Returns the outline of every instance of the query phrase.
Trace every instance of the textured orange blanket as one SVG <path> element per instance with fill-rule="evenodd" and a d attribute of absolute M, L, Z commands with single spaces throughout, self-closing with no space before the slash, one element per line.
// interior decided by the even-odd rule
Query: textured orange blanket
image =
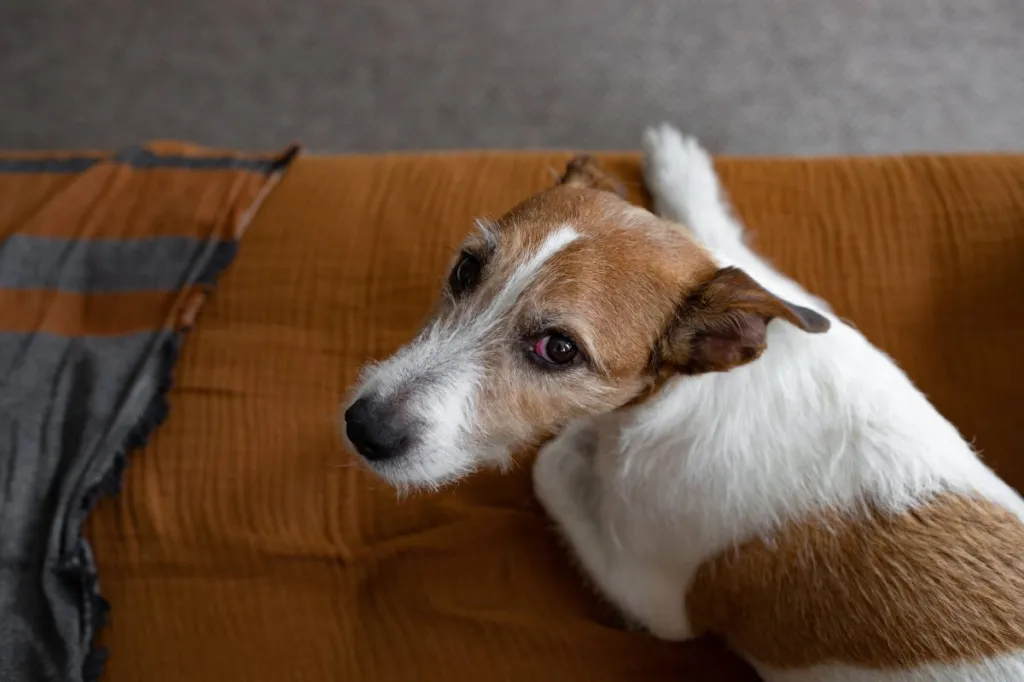
<path fill-rule="evenodd" d="M 121 497 L 103 503 L 90 524 L 105 592 L 114 607 L 104 639 L 111 649 L 107 680 L 218 682 L 258 680 L 751 680 L 753 673 L 711 641 L 676 646 L 623 630 L 578 576 L 532 496 L 525 467 L 507 476 L 485 474 L 440 494 L 403 499 L 354 465 L 333 428 L 339 401 L 365 359 L 387 355 L 410 337 L 435 297 L 452 249 L 477 215 L 498 214 L 549 181 L 569 155 L 551 153 L 299 158 L 254 219 L 236 259 L 207 305 L 178 365 L 170 418 L 145 451 L 133 458 Z M 739 213 L 754 233 L 757 247 L 834 306 L 897 360 L 1009 482 L 1024 487 L 1021 418 L 1024 387 L 1024 157 L 927 157 L 906 159 L 724 160 L 719 167 Z M 638 159 L 629 155 L 604 158 L 640 195 Z"/>

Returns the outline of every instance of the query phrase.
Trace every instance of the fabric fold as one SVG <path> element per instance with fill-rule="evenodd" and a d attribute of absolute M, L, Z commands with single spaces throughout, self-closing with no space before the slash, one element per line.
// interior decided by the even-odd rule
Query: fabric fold
<path fill-rule="evenodd" d="M 117 492 L 128 453 L 144 444 L 168 413 L 166 397 L 182 335 L 193 323 L 202 300 L 237 251 L 237 244 L 260 202 L 298 152 L 295 147 L 269 156 L 221 152 L 173 143 L 157 143 L 108 155 L 0 156 L 0 374 L 0 679 L 13 681 L 98 680 L 106 653 L 91 646 L 109 608 L 102 597 L 91 548 L 82 535 L 83 522 L 101 495 Z"/>

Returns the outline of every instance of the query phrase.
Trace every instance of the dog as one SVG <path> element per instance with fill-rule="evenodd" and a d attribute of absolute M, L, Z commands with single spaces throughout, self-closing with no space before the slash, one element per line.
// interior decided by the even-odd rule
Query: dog
<path fill-rule="evenodd" d="M 496 221 L 481 221 L 457 252 L 435 314 L 417 337 L 392 357 L 365 370 L 343 414 L 347 442 L 377 474 L 399 488 L 440 486 L 483 466 L 507 464 L 515 450 L 544 442 L 533 465 L 534 491 L 591 581 L 628 621 L 661 638 L 681 641 L 708 633 L 720 636 L 769 682 L 1024 681 L 1024 499 L 993 473 L 892 360 L 799 284 L 780 273 L 751 249 L 729 209 L 709 156 L 696 141 L 664 125 L 645 133 L 645 177 L 656 212 L 627 203 L 617 182 L 587 156 L 572 160 L 557 185 L 529 198 Z"/>

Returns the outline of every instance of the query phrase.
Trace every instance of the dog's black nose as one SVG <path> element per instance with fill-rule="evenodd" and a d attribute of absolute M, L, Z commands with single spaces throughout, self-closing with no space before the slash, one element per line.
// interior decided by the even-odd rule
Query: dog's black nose
<path fill-rule="evenodd" d="M 402 454 L 408 443 L 407 429 L 394 410 L 386 409 L 372 403 L 366 398 L 360 398 L 345 411 L 346 435 L 359 454 L 368 460 L 377 461 L 392 458 Z"/>

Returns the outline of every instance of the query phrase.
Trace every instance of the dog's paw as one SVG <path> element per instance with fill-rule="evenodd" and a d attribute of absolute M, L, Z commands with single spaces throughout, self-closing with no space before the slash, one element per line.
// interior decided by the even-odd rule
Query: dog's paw
<path fill-rule="evenodd" d="M 571 425 L 567 430 L 541 448 L 534 463 L 532 471 L 535 495 L 550 515 L 559 520 L 566 516 L 589 516 L 593 510 L 594 480 L 591 435 L 585 427 L 578 428 Z"/>
<path fill-rule="evenodd" d="M 626 614 L 618 611 L 619 624 L 622 630 L 624 630 L 628 632 L 639 633 L 647 635 L 651 634 L 647 627 L 639 621 L 634 619 Z"/>
<path fill-rule="evenodd" d="M 541 448 L 533 464 L 532 472 L 534 491 L 541 504 L 552 514 L 572 496 L 575 479 L 580 477 L 578 457 L 573 449 L 556 438 Z"/>

